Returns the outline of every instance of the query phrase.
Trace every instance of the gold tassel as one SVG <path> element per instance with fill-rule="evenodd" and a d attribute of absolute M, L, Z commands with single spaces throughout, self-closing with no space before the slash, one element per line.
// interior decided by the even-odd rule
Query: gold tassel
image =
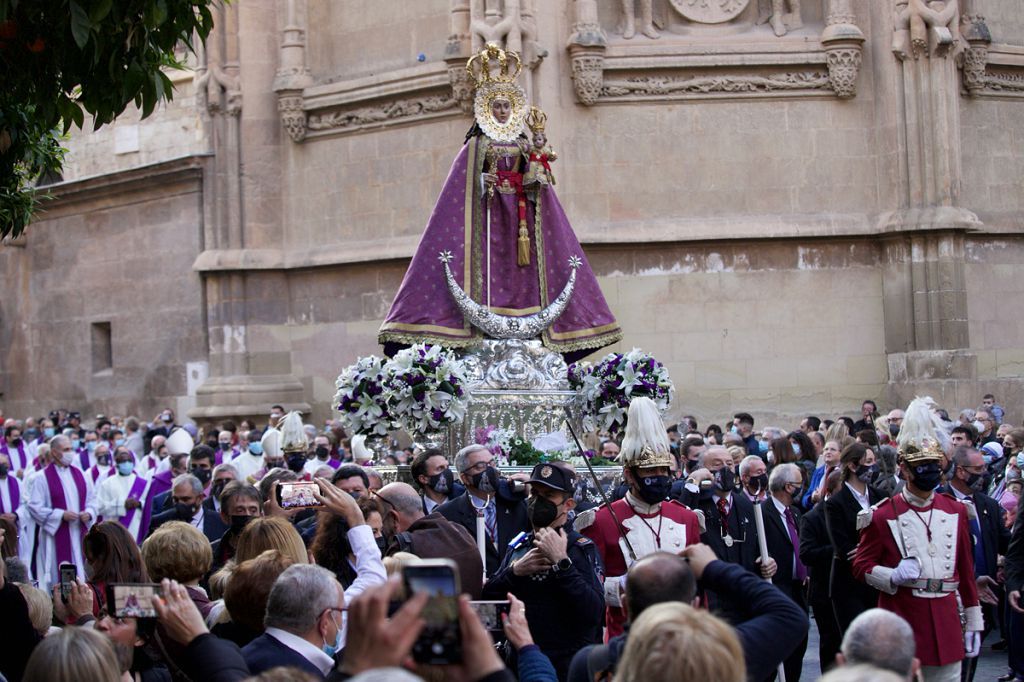
<path fill-rule="evenodd" d="M 528 234 L 526 221 L 520 221 L 519 226 L 519 234 L 517 242 L 518 248 L 518 257 L 517 262 L 519 266 L 528 266 L 530 263 L 530 240 Z"/>

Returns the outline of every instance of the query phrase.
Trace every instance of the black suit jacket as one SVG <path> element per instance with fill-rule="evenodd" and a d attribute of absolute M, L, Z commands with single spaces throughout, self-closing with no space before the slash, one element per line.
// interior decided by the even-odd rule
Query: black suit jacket
<path fill-rule="evenodd" d="M 995 578 L 997 570 L 997 555 L 1003 555 L 1007 553 L 1011 535 L 1005 524 L 1005 512 L 995 499 L 984 493 L 979 492 L 972 495 L 972 499 L 977 512 L 987 569 L 985 575 Z M 944 486 L 941 491 L 955 497 L 957 496 L 950 486 Z M 981 575 L 976 570 L 976 575 Z"/>
<path fill-rule="evenodd" d="M 500 566 L 508 549 L 509 543 L 520 533 L 531 529 L 528 519 L 525 502 L 520 499 L 512 501 L 499 494 L 494 496 L 498 537 L 497 546 L 489 541 L 485 542 L 486 560 L 485 570 L 487 577 L 492 576 Z M 462 495 L 439 506 L 435 511 L 450 521 L 464 527 L 476 541 L 476 523 L 477 515 L 468 491 Z"/>
<path fill-rule="evenodd" d="M 806 600 L 803 587 L 795 581 L 794 570 L 795 551 L 789 533 L 786 521 L 776 508 L 771 496 L 762 504 L 768 554 L 776 561 L 778 569 L 772 579 L 773 584 L 800 606 L 806 609 Z M 799 529 L 801 518 L 798 508 L 791 504 L 790 509 L 794 515 L 795 526 Z"/>
<path fill-rule="evenodd" d="M 757 538 L 753 504 L 746 496 L 738 492 L 732 492 L 727 525 L 724 529 L 717 505 L 717 497 L 701 499 L 695 508 L 703 512 L 705 519 L 705 531 L 701 536 L 701 541 L 711 547 L 719 559 L 739 565 L 756 574 L 760 574 L 756 561 L 758 554 Z M 734 540 L 731 547 L 727 545 L 725 539 L 726 534 Z"/>
<path fill-rule="evenodd" d="M 827 531 L 824 505 L 818 504 L 802 516 L 799 529 L 800 549 L 800 558 L 810 573 L 809 590 L 809 599 L 811 603 L 825 601 L 829 599 L 829 588 L 833 556 L 833 548 Z"/>
<path fill-rule="evenodd" d="M 318 679 L 325 679 L 324 674 L 314 665 L 302 655 L 286 646 L 268 634 L 264 633 L 242 648 L 242 654 L 249 670 L 252 675 L 258 675 L 267 670 L 281 666 L 298 668 Z"/>
<path fill-rule="evenodd" d="M 202 531 L 211 543 L 220 539 L 229 527 L 223 522 L 219 514 L 204 508 L 203 525 Z M 171 509 L 152 516 L 150 527 L 150 535 L 162 524 L 171 521 L 178 520 L 176 509 Z"/>
<path fill-rule="evenodd" d="M 824 502 L 827 527 L 835 556 L 835 560 L 832 573 L 831 595 L 839 595 L 850 589 L 856 590 L 865 584 L 853 578 L 849 553 L 856 548 L 859 542 L 860 533 L 857 529 L 857 516 L 862 508 L 848 487 L 843 483 L 837 492 Z M 884 495 L 869 485 L 867 489 L 869 504 L 873 506 L 884 499 Z M 878 594 L 872 590 L 876 599 Z"/>
<path fill-rule="evenodd" d="M 1005 557 L 1006 592 L 1019 591 L 1024 587 L 1024 515 L 1018 515 L 1017 519 L 1014 524 L 1008 548 Z"/>

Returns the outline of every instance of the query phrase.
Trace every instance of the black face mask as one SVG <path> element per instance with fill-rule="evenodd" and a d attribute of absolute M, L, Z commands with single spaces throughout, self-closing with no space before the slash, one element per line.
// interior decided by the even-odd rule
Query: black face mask
<path fill-rule="evenodd" d="M 661 502 L 666 498 L 671 488 L 671 480 L 669 476 L 665 475 L 638 478 L 639 496 L 647 504 L 652 505 Z"/>
<path fill-rule="evenodd" d="M 287 458 L 287 466 L 290 471 L 297 473 L 301 473 L 305 466 L 306 460 L 305 455 L 299 453 L 290 455 Z"/>
<path fill-rule="evenodd" d="M 856 470 L 856 475 L 863 483 L 868 484 L 872 483 L 877 476 L 878 470 L 878 464 L 874 464 L 869 466 L 863 465 L 858 466 Z"/>
<path fill-rule="evenodd" d="M 111 463 L 111 459 L 109 455 L 102 455 L 97 458 L 97 464 L 101 466 L 109 466 Z"/>
<path fill-rule="evenodd" d="M 895 438 L 898 436 L 900 429 L 900 425 L 890 423 L 888 427 L 889 432 L 892 437 Z"/>
<path fill-rule="evenodd" d="M 214 498 L 218 499 L 229 481 L 225 479 L 221 479 L 214 482 L 211 487 L 211 494 Z"/>
<path fill-rule="evenodd" d="M 487 467 L 484 471 L 473 475 L 471 479 L 471 486 L 486 494 L 492 494 L 496 492 L 498 488 L 498 477 L 497 470 L 493 467 Z"/>
<path fill-rule="evenodd" d="M 11 438 L 9 441 L 10 446 L 16 448 L 21 444 L 22 440 L 19 436 L 15 438 Z"/>
<path fill-rule="evenodd" d="M 193 467 L 189 472 L 198 479 L 199 479 L 203 486 L 205 487 L 210 480 L 212 475 L 212 470 L 197 467 Z"/>
<path fill-rule="evenodd" d="M 454 476 L 450 469 L 444 469 L 443 471 L 429 478 L 428 486 L 435 492 L 439 494 L 446 495 L 452 491 L 454 480 Z"/>
<path fill-rule="evenodd" d="M 383 555 L 386 550 L 388 546 L 388 542 L 387 538 L 383 536 L 375 538 L 376 545 L 382 554 Z"/>
<path fill-rule="evenodd" d="M 176 517 L 180 520 L 185 521 L 190 521 L 194 515 L 196 510 L 194 506 L 183 503 L 176 503 L 174 507 L 176 513 Z"/>
<path fill-rule="evenodd" d="M 734 489 L 734 475 L 731 469 L 727 467 L 723 467 L 714 474 L 714 486 L 718 491 L 728 492 Z"/>
<path fill-rule="evenodd" d="M 229 451 L 231 448 L 231 443 L 229 442 L 222 442 L 218 444 L 221 451 Z"/>
<path fill-rule="evenodd" d="M 768 491 L 768 474 L 762 474 L 757 476 L 751 477 L 749 485 L 749 488 L 759 493 Z"/>
<path fill-rule="evenodd" d="M 279 468 L 283 468 L 285 464 L 285 460 L 282 458 L 278 459 L 265 459 L 265 465 L 267 469 Z"/>
<path fill-rule="evenodd" d="M 315 451 L 315 455 L 318 459 L 325 460 L 328 458 L 329 452 L 328 448 L 322 446 L 318 446 Z"/>
<path fill-rule="evenodd" d="M 986 480 L 987 476 L 985 474 L 975 473 L 970 473 L 968 478 L 966 484 L 972 491 L 979 492 L 987 487 L 986 484 Z"/>
<path fill-rule="evenodd" d="M 922 491 L 931 492 L 937 487 L 941 479 L 941 470 L 938 463 L 930 463 L 921 465 L 912 468 L 913 480 L 913 484 Z"/>
<path fill-rule="evenodd" d="M 230 529 L 237 535 L 241 533 L 253 517 L 245 515 L 233 515 L 230 517 L 231 521 Z"/>
<path fill-rule="evenodd" d="M 9 470 L 9 464 L 5 463 L 1 463 L 3 464 L 0 464 L 0 477 L 4 477 L 8 474 Z"/>
<path fill-rule="evenodd" d="M 697 469 L 699 464 L 698 460 L 686 460 L 685 465 L 685 469 L 687 473 L 691 473 Z"/>
<path fill-rule="evenodd" d="M 528 517 L 532 526 L 536 529 L 549 527 L 554 522 L 558 515 L 558 505 L 545 498 L 536 495 L 530 497 L 528 501 L 527 508 Z"/>

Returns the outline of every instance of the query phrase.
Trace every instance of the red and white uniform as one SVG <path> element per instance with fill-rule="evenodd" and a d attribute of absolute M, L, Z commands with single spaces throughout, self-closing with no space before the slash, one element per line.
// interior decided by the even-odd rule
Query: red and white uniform
<path fill-rule="evenodd" d="M 626 497 L 610 504 L 621 526 L 622 533 L 629 541 L 638 559 L 659 550 L 677 553 L 689 545 L 699 543 L 701 530 L 698 515 L 675 500 L 649 505 L 627 493 Z M 610 638 L 622 633 L 626 619 L 621 607 L 619 592 L 622 577 L 634 562 L 608 508 L 603 506 L 580 513 L 575 522 L 576 530 L 594 542 L 602 559 L 605 571 L 604 591 L 607 608 L 606 614 L 607 636 Z"/>
<path fill-rule="evenodd" d="M 915 634 L 916 654 L 923 666 L 945 666 L 965 659 L 965 649 L 957 598 L 958 593 L 965 609 L 967 631 L 982 631 L 983 624 L 974 571 L 972 538 L 970 533 L 967 507 L 951 496 L 935 493 L 927 501 L 905 491 L 863 512 L 857 523 L 863 528 L 852 566 L 854 576 L 880 591 L 879 607 L 894 612 L 909 622 Z M 921 564 L 921 577 L 911 585 L 895 587 L 891 582 L 893 571 L 901 559 L 915 556 Z"/>

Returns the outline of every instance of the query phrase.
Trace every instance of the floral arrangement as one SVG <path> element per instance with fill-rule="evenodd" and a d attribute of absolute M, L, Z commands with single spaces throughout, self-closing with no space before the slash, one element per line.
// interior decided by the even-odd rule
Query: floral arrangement
<path fill-rule="evenodd" d="M 627 353 L 610 353 L 593 366 L 586 363 L 573 363 L 568 369 L 568 380 L 571 387 L 579 393 L 583 416 L 584 427 L 588 430 L 599 430 L 614 436 L 624 430 L 628 406 L 632 397 L 643 396 L 652 398 L 662 412 L 667 409 L 674 397 L 674 388 L 666 368 L 652 356 L 635 348 Z"/>
<path fill-rule="evenodd" d="M 387 398 L 384 387 L 385 381 L 384 359 L 373 354 L 359 359 L 357 362 L 343 370 L 336 380 L 336 393 L 334 397 L 334 405 L 340 413 L 340 419 L 349 432 L 368 436 L 384 436 L 395 425 L 387 404 Z"/>
<path fill-rule="evenodd" d="M 384 367 L 384 390 L 388 412 L 412 434 L 425 434 L 439 430 L 450 424 L 461 422 L 465 418 L 470 399 L 465 390 L 467 379 L 463 363 L 452 352 L 437 345 L 418 344 L 399 351 Z"/>
<path fill-rule="evenodd" d="M 508 464 L 508 454 L 511 448 L 511 442 L 514 436 L 514 432 L 509 429 L 502 429 L 493 425 L 489 425 L 485 427 L 477 427 L 473 433 L 473 442 L 486 447 L 498 461 L 499 464 Z"/>

